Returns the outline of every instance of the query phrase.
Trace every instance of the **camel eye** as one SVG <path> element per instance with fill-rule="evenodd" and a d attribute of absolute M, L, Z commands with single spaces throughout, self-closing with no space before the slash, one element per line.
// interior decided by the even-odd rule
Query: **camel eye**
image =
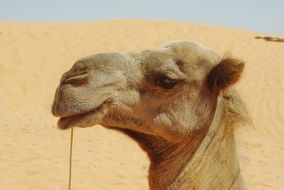
<path fill-rule="evenodd" d="M 166 77 L 161 77 L 156 81 L 156 85 L 161 87 L 165 89 L 170 89 L 174 87 L 177 83 L 178 82 L 177 80 Z"/>

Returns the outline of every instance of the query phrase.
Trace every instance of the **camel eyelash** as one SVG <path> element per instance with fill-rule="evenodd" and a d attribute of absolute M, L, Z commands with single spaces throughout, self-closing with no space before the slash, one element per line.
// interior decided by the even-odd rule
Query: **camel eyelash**
<path fill-rule="evenodd" d="M 179 81 L 180 80 L 170 78 L 166 76 L 162 76 L 162 77 L 157 78 L 155 82 L 155 86 L 158 86 L 163 88 L 164 89 L 172 89 Z"/>

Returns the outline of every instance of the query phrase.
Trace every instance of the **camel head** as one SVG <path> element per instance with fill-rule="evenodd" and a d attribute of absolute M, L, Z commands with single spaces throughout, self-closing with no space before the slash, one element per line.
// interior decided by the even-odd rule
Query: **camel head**
<path fill-rule="evenodd" d="M 106 127 L 131 130 L 162 138 L 170 142 L 176 142 L 186 137 L 193 132 L 211 123 L 213 118 L 218 96 L 223 95 L 231 85 L 238 81 L 244 65 L 241 61 L 229 58 L 222 58 L 212 51 L 196 43 L 185 41 L 177 41 L 166 44 L 159 49 L 138 52 L 125 52 L 103 53 L 97 54 L 78 60 L 69 71 L 63 74 L 55 95 L 51 113 L 59 117 L 58 128 L 65 129 L 76 126 L 81 127 L 86 127 L 100 124 Z"/>

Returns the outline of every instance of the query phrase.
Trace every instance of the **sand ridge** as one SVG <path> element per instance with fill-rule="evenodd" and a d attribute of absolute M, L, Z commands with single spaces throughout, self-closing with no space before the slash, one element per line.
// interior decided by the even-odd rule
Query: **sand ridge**
<path fill-rule="evenodd" d="M 282 97 L 284 93 L 284 61 L 284 43 L 255 39 L 256 36 L 268 36 L 264 34 L 236 29 L 229 29 L 223 27 L 164 21 L 122 20 L 83 23 L 53 24 L 9 23 L 0 23 L 0 135 L 1 139 L 0 148 L 0 190 L 9 189 L 19 190 L 26 189 L 67 189 L 68 183 L 68 163 L 69 137 L 70 131 L 61 131 L 55 128 L 57 119 L 50 114 L 50 109 L 55 89 L 58 84 L 61 74 L 71 67 L 76 60 L 84 56 L 107 51 L 136 51 L 156 48 L 169 41 L 178 39 L 198 41 L 222 55 L 227 51 L 246 62 L 246 69 L 243 77 L 236 87 L 247 104 L 254 121 L 254 128 L 242 128 L 237 131 L 238 150 L 244 181 L 248 189 L 282 189 L 284 185 L 284 115 L 283 111 L 284 101 Z M 147 189 L 147 169 L 149 163 L 146 156 L 135 143 L 121 134 L 97 126 L 89 129 L 74 129 L 73 189 L 140 189 Z"/>

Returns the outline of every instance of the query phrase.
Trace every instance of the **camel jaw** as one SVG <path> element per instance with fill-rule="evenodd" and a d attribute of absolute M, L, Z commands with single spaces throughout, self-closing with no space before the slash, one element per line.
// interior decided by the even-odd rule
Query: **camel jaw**
<path fill-rule="evenodd" d="M 72 114 L 74 115 L 60 117 L 57 123 L 57 127 L 62 130 L 74 127 L 82 127 L 82 128 L 86 127 L 90 127 L 96 124 L 100 124 L 103 118 L 107 111 L 108 106 L 104 103 L 99 106 L 91 110 L 85 111 L 80 113 Z"/>

